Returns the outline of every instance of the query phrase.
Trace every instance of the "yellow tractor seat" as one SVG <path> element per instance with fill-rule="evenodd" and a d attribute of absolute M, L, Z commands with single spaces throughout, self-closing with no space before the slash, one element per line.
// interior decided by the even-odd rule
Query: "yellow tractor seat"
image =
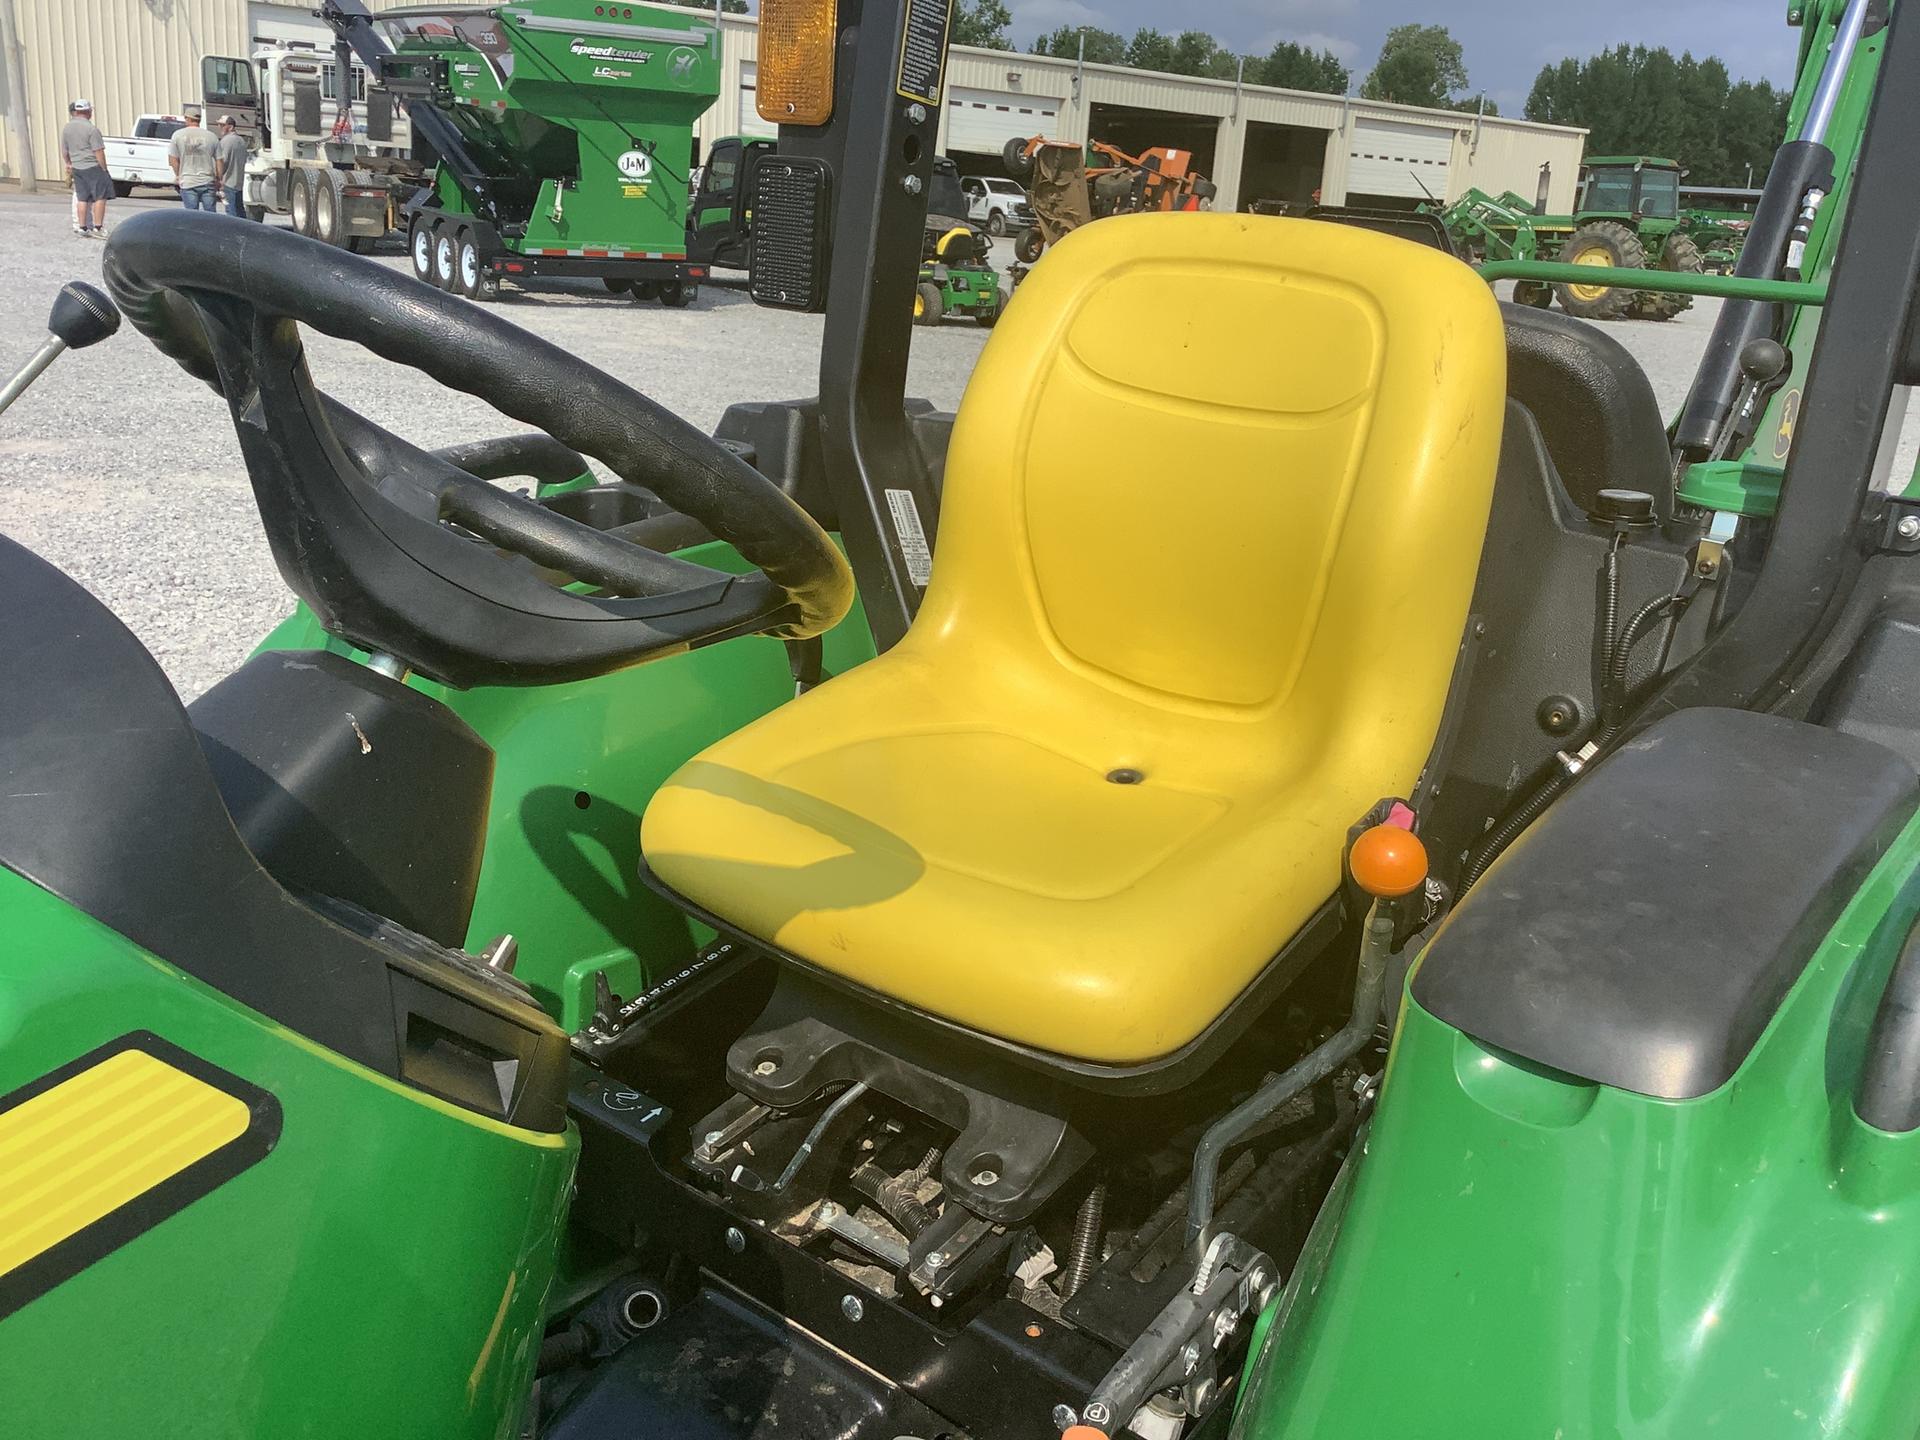
<path fill-rule="evenodd" d="M 643 818 L 642 851 L 658 880 L 736 929 L 893 1001 L 1010 1043 L 1101 1066 L 1135 1066 L 1181 1050 L 1226 1011 L 1339 886 L 1346 831 L 1383 796 L 1408 794 L 1433 743 L 1470 600 L 1490 503 L 1504 405 L 1504 333 L 1490 290 L 1465 266 L 1433 250 L 1335 224 L 1224 214 L 1166 214 L 1107 219 L 1073 233 L 1033 271 L 979 359 L 952 432 L 931 582 L 911 631 L 896 647 L 712 746 L 664 783 Z"/>

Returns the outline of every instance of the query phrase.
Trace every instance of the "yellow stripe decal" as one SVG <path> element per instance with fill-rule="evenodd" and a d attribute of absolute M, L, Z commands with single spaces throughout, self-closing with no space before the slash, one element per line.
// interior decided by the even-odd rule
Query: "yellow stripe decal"
<path fill-rule="evenodd" d="M 0 1099 L 0 1317 L 72 1276 L 264 1156 L 278 1137 L 279 1111 L 271 1096 L 149 1033 L 128 1034 Z"/>

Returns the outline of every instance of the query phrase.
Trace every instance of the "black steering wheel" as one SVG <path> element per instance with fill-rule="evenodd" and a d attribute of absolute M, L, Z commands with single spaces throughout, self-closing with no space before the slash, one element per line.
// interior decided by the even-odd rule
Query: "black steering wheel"
<path fill-rule="evenodd" d="M 329 632 L 457 687 L 571 681 L 728 637 L 757 633 L 804 640 L 836 624 L 853 601 L 852 572 L 829 537 L 789 496 L 730 450 L 605 373 L 470 302 L 322 242 L 237 218 L 167 211 L 142 214 L 116 228 L 103 257 L 106 286 L 136 329 L 227 399 L 278 569 Z M 412 445 L 313 388 L 297 325 L 361 344 L 544 433 L 470 448 L 497 463 L 462 468 L 456 451 L 435 454 Z M 485 482 L 503 455 L 531 454 L 549 464 L 567 448 L 592 456 L 732 546 L 753 569 L 738 575 L 656 552 Z M 554 572 L 592 590 L 555 585 Z"/>

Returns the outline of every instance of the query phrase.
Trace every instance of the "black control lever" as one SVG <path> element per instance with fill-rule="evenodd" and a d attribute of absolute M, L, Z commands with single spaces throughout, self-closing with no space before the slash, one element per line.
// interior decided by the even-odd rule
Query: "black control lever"
<path fill-rule="evenodd" d="M 108 296 L 95 287 L 76 280 L 63 285 L 55 300 L 48 321 L 49 337 L 20 370 L 0 390 L 0 414 L 4 412 L 64 350 L 84 348 L 110 336 L 120 325 L 120 313 Z"/>

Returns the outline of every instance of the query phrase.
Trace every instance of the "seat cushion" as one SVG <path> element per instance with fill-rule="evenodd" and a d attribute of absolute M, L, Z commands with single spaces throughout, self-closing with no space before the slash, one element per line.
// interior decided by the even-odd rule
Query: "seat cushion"
<path fill-rule="evenodd" d="M 1068 236 L 1026 280 L 978 362 L 952 432 L 929 590 L 908 636 L 886 653 L 712 747 L 659 790 L 644 819 L 643 850 L 658 876 L 705 910 L 852 982 L 988 1035 L 1095 1064 L 1138 1065 L 1179 1051 L 1219 1017 L 1338 888 L 1346 829 L 1382 797 L 1410 791 L 1437 731 L 1479 561 L 1503 416 L 1504 350 L 1497 306 L 1474 272 L 1441 253 L 1347 227 L 1238 215 L 1166 215 L 1107 218 Z"/>
<path fill-rule="evenodd" d="M 1240 790 L 1188 737 L 1108 731 L 1077 736 L 1019 728 L 1020 713 L 997 718 L 939 693 L 920 667 L 869 662 L 708 750 L 671 777 L 648 806 L 641 836 L 649 865 L 664 883 L 747 932 L 898 1001 L 1009 1041 L 1095 1063 L 1122 1065 L 1154 1060 L 1186 1045 L 1218 1017 L 1338 886 L 1344 832 L 1378 797 L 1356 765 L 1343 777 L 1316 770 L 1297 754 L 1297 783 Z M 1107 776 L 1131 768 L 1144 778 L 1128 785 Z"/>

